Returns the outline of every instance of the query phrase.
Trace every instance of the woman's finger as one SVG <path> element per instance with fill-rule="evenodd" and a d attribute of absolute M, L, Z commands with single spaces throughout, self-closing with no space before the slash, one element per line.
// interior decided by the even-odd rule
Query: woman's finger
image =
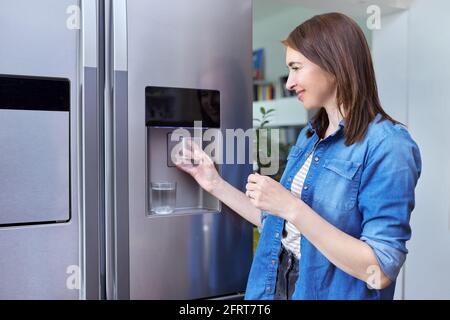
<path fill-rule="evenodd" d="M 250 174 L 248 177 L 248 182 L 254 183 L 258 183 L 260 180 L 262 176 L 255 174 Z"/>
<path fill-rule="evenodd" d="M 173 159 L 172 159 L 174 163 L 181 162 L 188 162 L 191 160 L 192 156 L 191 152 L 187 149 L 181 148 L 178 152 L 174 152 L 172 155 Z"/>
<path fill-rule="evenodd" d="M 186 145 L 184 145 L 182 151 L 182 158 L 186 159 L 187 160 L 192 160 L 200 162 L 202 158 L 202 157 L 201 153 L 197 150 L 193 150 L 190 146 Z"/>
<path fill-rule="evenodd" d="M 203 150 L 197 142 L 191 137 L 187 137 L 183 138 L 182 152 L 185 158 L 191 160 L 192 160 L 195 165 L 200 164 L 214 164 L 214 163 L 210 157 Z"/>
<path fill-rule="evenodd" d="M 195 152 L 198 157 L 198 161 L 211 165 L 215 164 L 214 163 L 214 162 L 209 155 L 205 152 L 199 147 L 198 148 L 193 151 Z"/>
<path fill-rule="evenodd" d="M 204 151 L 202 149 L 199 145 L 192 137 L 188 137 L 190 138 L 185 138 L 186 142 L 186 146 L 191 150 L 200 154 Z"/>
<path fill-rule="evenodd" d="M 175 166 L 182 171 L 186 172 L 187 173 L 192 175 L 194 171 L 194 168 L 191 163 L 186 163 L 182 162 L 178 161 L 180 162 L 174 162 Z"/>
<path fill-rule="evenodd" d="M 257 186 L 255 183 L 247 183 L 246 186 L 246 190 L 251 191 L 255 191 Z"/>
<path fill-rule="evenodd" d="M 184 169 L 184 167 L 182 166 L 191 165 L 191 160 L 189 158 L 183 157 L 179 155 L 175 155 L 174 160 L 173 158 L 173 163 L 178 167 L 181 169 Z"/>

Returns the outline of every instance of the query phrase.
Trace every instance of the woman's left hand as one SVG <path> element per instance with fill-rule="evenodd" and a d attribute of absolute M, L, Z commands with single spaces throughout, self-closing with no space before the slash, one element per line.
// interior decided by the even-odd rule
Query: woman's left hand
<path fill-rule="evenodd" d="M 255 173 L 256 174 L 250 174 L 248 178 L 248 182 L 246 186 L 246 194 L 250 199 L 251 203 L 260 210 L 265 211 L 271 214 L 279 216 L 284 219 L 289 221 L 292 217 L 292 214 L 296 212 L 299 207 L 301 200 L 293 195 L 293 194 L 272 178 Z"/>

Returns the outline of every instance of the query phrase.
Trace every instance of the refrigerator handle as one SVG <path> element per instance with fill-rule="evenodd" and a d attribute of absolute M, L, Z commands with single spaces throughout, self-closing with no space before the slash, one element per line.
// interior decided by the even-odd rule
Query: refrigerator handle
<path fill-rule="evenodd" d="M 100 94 L 103 89 L 102 69 L 103 52 L 99 49 L 103 46 L 99 41 L 99 37 L 102 33 L 100 27 L 101 18 L 99 5 L 99 0 L 81 0 L 81 9 L 82 26 L 81 31 L 81 50 L 82 68 L 80 77 L 82 98 L 81 113 L 81 125 L 80 130 L 82 130 L 80 152 L 81 157 L 80 184 L 81 203 L 80 207 L 81 229 L 81 254 L 80 258 L 81 284 L 80 299 L 104 299 L 104 230 L 104 218 L 103 151 L 103 103 Z"/>
<path fill-rule="evenodd" d="M 113 196 L 113 187 L 112 166 L 113 162 L 112 151 L 113 150 L 112 145 L 112 103 L 111 58 L 111 0 L 105 0 L 105 29 L 105 89 L 104 93 L 105 111 L 105 242 L 106 284 L 106 299 L 114 299 L 115 295 L 114 294 L 115 291 L 113 287 L 114 281 L 114 251 L 112 245 L 113 242 L 111 236 L 113 228 L 112 224 Z"/>
<path fill-rule="evenodd" d="M 129 222 L 128 215 L 129 211 L 128 192 L 128 98 L 127 49 L 127 0 L 105 0 L 106 47 L 107 51 L 106 58 L 105 114 L 105 182 L 107 187 L 106 198 L 106 289 L 107 299 L 129 299 L 129 236 Z"/>

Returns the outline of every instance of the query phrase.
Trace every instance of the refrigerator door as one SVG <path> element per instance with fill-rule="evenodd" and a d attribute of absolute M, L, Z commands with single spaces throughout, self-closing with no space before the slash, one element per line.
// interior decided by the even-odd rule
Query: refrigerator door
<path fill-rule="evenodd" d="M 0 73 L 7 86 L 2 89 L 2 107 L 0 111 L 0 178 L 2 182 L 0 208 L 0 299 L 76 299 L 80 297 L 80 245 L 79 228 L 80 210 L 79 147 L 78 138 L 80 134 L 79 127 L 79 30 L 70 26 L 76 26 L 78 0 L 1 0 L 0 5 Z"/>
<path fill-rule="evenodd" d="M 161 171 L 175 175 L 176 168 L 167 168 L 167 161 L 149 165 L 147 159 L 167 152 L 167 141 L 150 138 L 145 120 L 146 87 L 165 87 L 215 90 L 220 92 L 221 114 L 221 132 L 225 134 L 225 129 L 251 129 L 251 84 L 252 48 L 251 25 L 252 9 L 251 0 L 198 0 L 194 1 L 176 0 L 161 1 L 151 0 L 116 0 L 107 2 L 106 12 L 111 14 L 108 34 L 110 67 L 107 111 L 106 178 L 112 185 L 107 201 L 107 298 L 126 299 L 190 299 L 222 296 L 244 291 L 252 257 L 252 227 L 223 204 L 215 210 L 189 210 L 181 214 L 161 216 L 149 216 L 149 171 L 160 165 Z M 229 183 L 242 190 L 252 166 L 248 164 L 223 164 L 220 168 L 221 174 Z M 198 188 L 191 179 L 192 186 Z"/>

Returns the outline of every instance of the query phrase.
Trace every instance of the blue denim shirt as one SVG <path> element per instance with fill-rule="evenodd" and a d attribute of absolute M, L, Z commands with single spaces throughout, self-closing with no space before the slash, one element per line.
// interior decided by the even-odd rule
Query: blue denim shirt
<path fill-rule="evenodd" d="M 370 289 L 366 283 L 346 273 L 334 265 L 303 236 L 300 241 L 301 253 L 299 276 L 292 299 L 393 299 L 396 278 L 404 262 L 408 251 L 404 243 L 411 238 L 410 215 L 415 205 L 414 190 L 421 172 L 421 159 L 418 147 L 404 126 L 386 120 L 379 122 L 382 115 L 378 115 L 370 124 L 365 138 L 361 141 L 346 147 L 343 132 L 345 121 L 341 121 L 335 133 L 318 143 L 300 198 L 323 218 L 344 232 L 367 243 L 373 250 L 381 268 L 385 275 L 392 280 L 392 284 L 383 290 Z M 260 238 L 249 276 L 245 299 L 273 299 L 278 265 L 278 256 L 281 246 L 281 238 L 285 220 L 263 211 Z M 311 121 L 300 133 L 296 143 L 290 150 L 286 167 L 280 182 L 288 191 L 296 174 L 311 152 L 319 138 Z M 309 128 L 315 133 L 307 139 L 306 132 Z"/>

